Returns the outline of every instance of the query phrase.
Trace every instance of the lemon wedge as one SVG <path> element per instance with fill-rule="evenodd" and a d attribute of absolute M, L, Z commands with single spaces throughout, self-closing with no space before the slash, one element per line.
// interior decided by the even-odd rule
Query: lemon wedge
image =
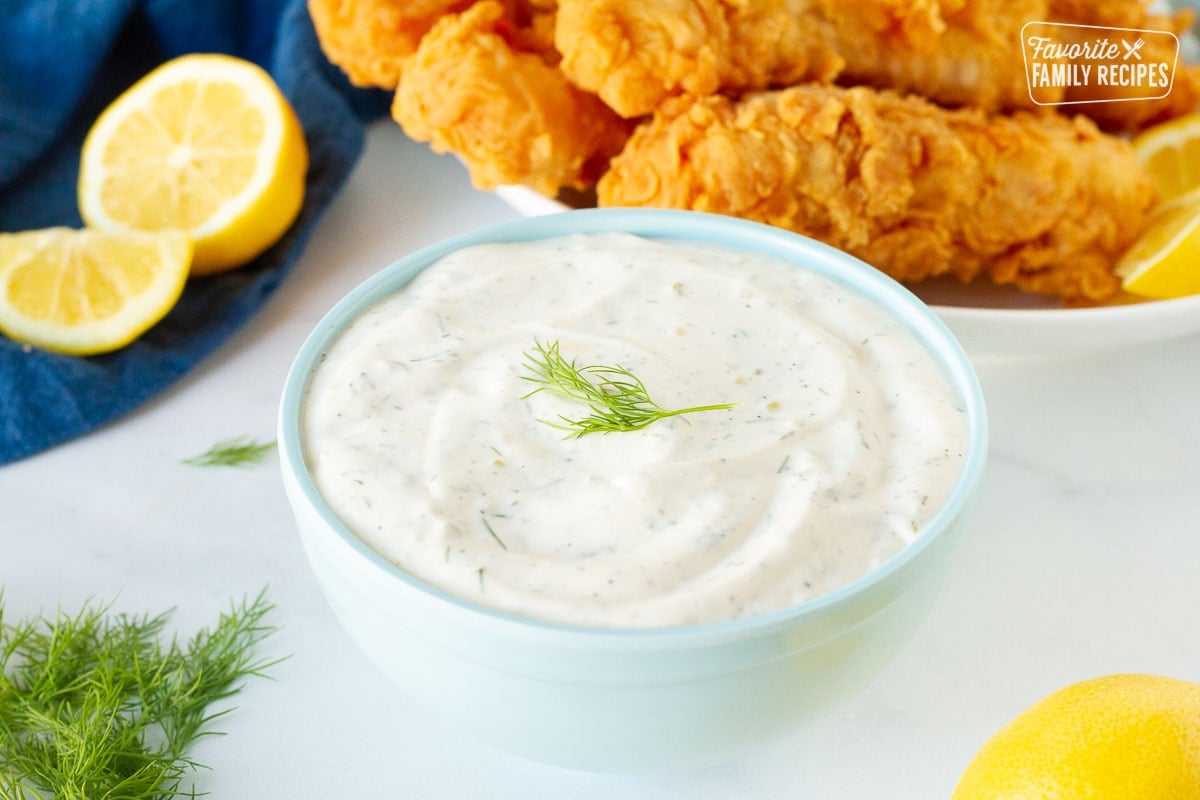
<path fill-rule="evenodd" d="M 187 235 L 179 231 L 139 232 L 115 234 L 60 227 L 0 235 L 0 330 L 13 339 L 55 351 L 79 355 L 99 354 L 123 347 L 161 319 L 176 304 L 188 276 L 193 245 Z"/>
<path fill-rule="evenodd" d="M 1191 114 L 1150 128 L 1135 137 L 1131 144 L 1136 158 L 1146 171 L 1157 190 L 1161 204 L 1166 205 L 1178 200 L 1200 197 L 1200 114 Z"/>
<path fill-rule="evenodd" d="M 191 54 L 166 62 L 126 90 L 99 117 L 84 140 L 77 197 L 87 226 L 111 232 L 183 230 L 194 240 L 193 276 L 217 272 L 244 265 L 279 239 L 297 217 L 303 201 L 309 154 L 297 116 L 270 76 L 252 62 L 224 55 Z"/>
<path fill-rule="evenodd" d="M 1118 262 L 1114 272 L 1122 279 L 1122 288 L 1131 294 L 1158 299 L 1167 299 L 1200 293 L 1200 197 L 1190 202 L 1178 202 L 1162 208 L 1152 218 L 1149 226 Z"/>
<path fill-rule="evenodd" d="M 1089 800 L 1132 800 L 1136 798 L 1159 798 L 1175 800 L 1200 800 L 1200 685 L 1163 676 L 1130 674 L 1118 674 L 1077 683 L 1055 692 L 1022 713 L 984 745 L 964 773 L 950 800 L 996 800 L 1007 798 L 1085 798 Z"/>

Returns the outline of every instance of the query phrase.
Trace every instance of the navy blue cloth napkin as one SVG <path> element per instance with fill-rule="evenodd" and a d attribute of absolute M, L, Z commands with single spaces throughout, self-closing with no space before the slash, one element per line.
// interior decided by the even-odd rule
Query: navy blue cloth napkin
<path fill-rule="evenodd" d="M 114 353 L 85 358 L 50 353 L 18 344 L 0 335 L 0 464 L 12 462 L 83 434 L 128 413 L 178 379 L 236 331 L 266 301 L 299 256 L 317 220 L 345 180 L 362 149 L 364 124 L 385 112 L 389 98 L 384 92 L 354 89 L 322 55 L 303 0 L 0 0 L 0 231 L 18 231 L 59 225 L 81 227 L 76 195 L 80 150 L 86 132 L 103 108 L 142 75 L 167 59 L 191 52 L 221 52 L 249 59 L 268 69 L 294 107 L 304 127 L 310 153 L 306 200 L 299 218 L 282 240 L 248 266 L 230 273 L 190 281 L 182 297 L 166 318 L 128 347 Z"/>

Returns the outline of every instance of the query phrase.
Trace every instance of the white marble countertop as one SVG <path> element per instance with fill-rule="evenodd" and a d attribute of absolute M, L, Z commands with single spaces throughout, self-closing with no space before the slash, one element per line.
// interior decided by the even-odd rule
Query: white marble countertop
<path fill-rule="evenodd" d="M 292 655 L 266 680 L 252 680 L 218 727 L 229 735 L 204 739 L 193 755 L 212 769 L 200 774 L 199 788 L 217 798 L 367 797 L 640 799 L 762 797 L 915 800 L 946 797 L 972 755 L 991 733 L 1029 704 L 1065 684 L 1111 672 L 1152 672 L 1200 682 L 1200 336 L 1058 361 L 976 359 L 990 410 L 992 453 L 977 509 L 940 602 L 909 646 L 867 691 L 823 721 L 740 762 L 692 773 L 648 778 L 583 774 L 534 764 L 478 744 L 421 712 L 359 655 L 333 618 L 308 570 L 273 462 L 245 469 L 193 468 L 179 462 L 233 436 L 273 439 L 277 401 L 289 362 L 314 324 L 335 301 L 375 270 L 423 245 L 464 230 L 516 217 L 498 198 L 472 190 L 460 165 L 407 140 L 395 125 L 382 122 L 371 130 L 367 154 L 317 230 L 301 262 L 259 316 L 177 386 L 125 419 L 77 441 L 0 470 L 0 576 L 6 619 L 79 607 L 89 597 L 133 613 L 177 608 L 174 620 L 183 634 L 212 622 L 234 600 L 267 586 L 279 632 L 263 646 L 264 655 Z"/>

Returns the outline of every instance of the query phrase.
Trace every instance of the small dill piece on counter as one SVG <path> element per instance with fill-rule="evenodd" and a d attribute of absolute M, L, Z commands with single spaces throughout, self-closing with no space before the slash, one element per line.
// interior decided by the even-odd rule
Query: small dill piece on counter
<path fill-rule="evenodd" d="M 248 437 L 239 437 L 234 439 L 224 440 L 216 443 L 205 452 L 193 457 L 183 459 L 182 463 L 193 466 L 243 466 L 262 462 L 277 447 L 274 441 L 260 443 L 252 440 Z"/>
<path fill-rule="evenodd" d="M 205 628 L 186 641 L 162 639 L 171 614 L 128 616 L 89 604 L 73 616 L 60 610 L 55 616 L 6 624 L 0 605 L 0 796 L 9 800 L 39 800 L 46 797 L 144 800 L 196 796 L 195 787 L 183 785 L 198 765 L 187 754 L 197 739 L 214 733 L 210 724 L 230 709 L 211 711 L 209 705 L 235 696 L 248 676 L 260 676 L 278 661 L 261 660 L 253 654 L 257 645 L 275 630 L 263 622 L 271 608 L 263 594 L 230 608 L 211 630 Z"/>
<path fill-rule="evenodd" d="M 540 420 L 545 424 L 568 432 L 568 438 L 579 438 L 590 433 L 608 433 L 639 430 L 665 418 L 684 414 L 733 408 L 737 403 L 722 403 L 668 410 L 651 399 L 643 382 L 621 365 L 596 365 L 580 366 L 560 354 L 558 340 L 546 345 L 536 341 L 534 351 L 525 353 L 525 366 L 530 373 L 522 378 L 539 386 L 521 398 L 525 399 L 541 391 L 586 404 L 591 412 L 588 416 L 573 419 L 561 414 L 558 422 Z"/>

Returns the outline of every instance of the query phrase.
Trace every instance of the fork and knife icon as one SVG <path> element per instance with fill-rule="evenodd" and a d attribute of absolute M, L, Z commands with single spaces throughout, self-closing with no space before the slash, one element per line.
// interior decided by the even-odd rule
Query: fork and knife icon
<path fill-rule="evenodd" d="M 1128 61 L 1132 57 L 1139 61 L 1143 59 L 1139 52 L 1146 42 L 1142 37 L 1132 43 L 1124 40 L 1120 40 L 1125 50 L 1123 60 Z"/>

